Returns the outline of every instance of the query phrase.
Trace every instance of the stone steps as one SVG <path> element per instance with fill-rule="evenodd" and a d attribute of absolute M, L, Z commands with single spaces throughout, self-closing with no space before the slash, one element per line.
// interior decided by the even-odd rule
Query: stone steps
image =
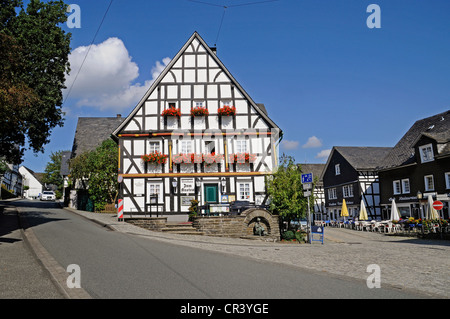
<path fill-rule="evenodd" d="M 175 234 L 194 235 L 202 235 L 205 233 L 197 231 L 197 229 L 192 226 L 192 223 L 167 223 L 165 227 L 161 229 L 162 232 L 167 233 Z"/>

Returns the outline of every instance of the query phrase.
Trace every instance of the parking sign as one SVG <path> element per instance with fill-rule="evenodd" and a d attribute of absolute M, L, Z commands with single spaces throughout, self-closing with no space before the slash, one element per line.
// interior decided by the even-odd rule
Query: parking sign
<path fill-rule="evenodd" d="M 306 183 L 311 183 L 313 182 L 313 178 L 312 173 L 307 173 L 309 174 L 303 174 L 301 175 L 301 179 L 303 184 Z"/>

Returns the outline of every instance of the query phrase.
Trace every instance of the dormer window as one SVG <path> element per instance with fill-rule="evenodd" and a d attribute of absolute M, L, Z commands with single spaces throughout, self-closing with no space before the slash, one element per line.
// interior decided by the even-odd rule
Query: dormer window
<path fill-rule="evenodd" d="M 336 164 L 335 167 L 335 175 L 340 175 L 340 164 Z"/>
<path fill-rule="evenodd" d="M 428 144 L 419 147 L 419 151 L 421 160 L 422 163 L 429 162 L 434 160 L 434 156 L 433 151 L 432 144 Z"/>

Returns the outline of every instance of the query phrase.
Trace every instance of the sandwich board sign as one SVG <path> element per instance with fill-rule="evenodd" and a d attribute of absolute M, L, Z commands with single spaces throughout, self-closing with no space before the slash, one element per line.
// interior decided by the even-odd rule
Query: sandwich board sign
<path fill-rule="evenodd" d="M 320 241 L 322 244 L 323 246 L 324 232 L 324 227 L 322 226 L 311 226 L 311 241 Z M 319 235 L 320 235 L 320 239 L 314 239 L 314 234 Z"/>

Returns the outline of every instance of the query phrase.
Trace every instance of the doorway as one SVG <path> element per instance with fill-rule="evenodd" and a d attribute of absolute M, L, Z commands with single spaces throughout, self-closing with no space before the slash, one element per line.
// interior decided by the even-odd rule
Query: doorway
<path fill-rule="evenodd" d="M 204 192 L 205 204 L 207 204 L 218 203 L 219 201 L 218 184 L 204 184 Z"/>

